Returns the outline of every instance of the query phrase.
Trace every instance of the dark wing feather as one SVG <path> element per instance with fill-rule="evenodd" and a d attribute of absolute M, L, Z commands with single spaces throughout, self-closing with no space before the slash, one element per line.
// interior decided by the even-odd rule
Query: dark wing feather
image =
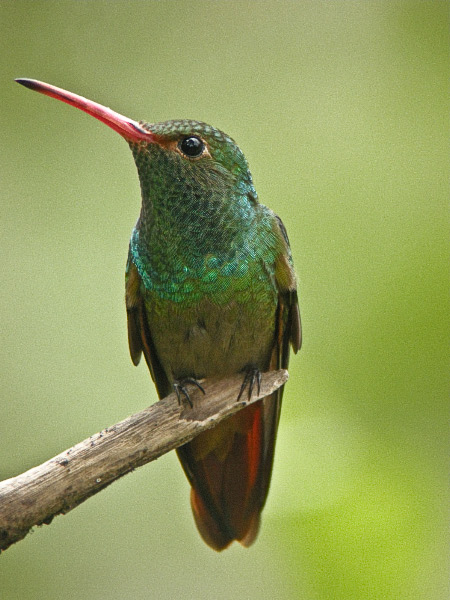
<path fill-rule="evenodd" d="M 132 261 L 130 252 L 126 270 L 126 303 L 128 327 L 128 337 L 130 353 L 134 365 L 138 365 L 142 354 L 143 353 L 159 396 L 161 398 L 170 393 L 171 389 L 169 382 L 165 373 L 160 364 L 153 342 L 146 315 L 145 305 L 145 301 L 142 294 L 142 282 L 136 267 Z"/>
<path fill-rule="evenodd" d="M 276 215 L 276 222 L 284 244 L 283 250 L 277 258 L 275 265 L 275 279 L 278 290 L 278 303 L 276 317 L 274 345 L 269 370 L 282 368 L 287 369 L 289 364 L 290 346 L 296 354 L 301 346 L 301 322 L 297 294 L 295 273 L 293 267 L 290 247 L 287 232 L 280 218 Z M 262 509 L 266 500 L 270 483 L 277 432 L 281 409 L 284 385 L 270 396 L 263 400 L 264 413 L 263 417 L 264 427 L 264 463 L 261 487 L 260 510 Z"/>
<path fill-rule="evenodd" d="M 288 235 L 285 227 L 280 217 L 276 216 L 276 221 L 285 245 L 285 251 L 279 256 L 276 264 L 275 275 L 279 293 L 279 297 L 284 307 L 284 312 L 288 312 L 283 317 L 284 325 L 280 329 L 283 333 L 283 337 L 287 336 L 285 343 L 281 348 L 281 359 L 280 364 L 282 368 L 287 368 L 289 357 L 289 341 L 295 354 L 301 348 L 302 340 L 302 335 L 300 314 L 297 293 L 297 289 L 295 273 L 293 268 L 291 250 Z"/>

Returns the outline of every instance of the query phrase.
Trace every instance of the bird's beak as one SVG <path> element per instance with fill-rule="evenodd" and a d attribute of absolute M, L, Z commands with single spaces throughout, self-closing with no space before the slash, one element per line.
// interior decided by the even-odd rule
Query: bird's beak
<path fill-rule="evenodd" d="M 87 99 L 83 97 L 46 83 L 31 79 L 19 78 L 14 80 L 26 87 L 48 96 L 55 98 L 79 109 L 94 117 L 107 125 L 126 139 L 127 141 L 136 143 L 142 141 L 151 142 L 155 142 L 155 136 L 150 132 L 141 127 L 139 123 L 93 101 Z"/>

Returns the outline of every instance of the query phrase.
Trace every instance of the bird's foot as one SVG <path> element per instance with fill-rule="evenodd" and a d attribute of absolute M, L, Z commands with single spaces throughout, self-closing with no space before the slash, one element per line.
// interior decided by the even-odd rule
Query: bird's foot
<path fill-rule="evenodd" d="M 247 387 L 248 385 L 248 400 L 250 400 L 252 395 L 253 389 L 256 382 L 257 386 L 257 391 L 258 395 L 260 394 L 261 382 L 262 377 L 261 372 L 257 367 L 250 366 L 245 369 L 245 374 L 243 382 L 241 386 L 237 401 L 239 401 L 242 395 Z"/>
<path fill-rule="evenodd" d="M 182 396 L 185 401 L 187 401 L 191 408 L 193 408 L 193 404 L 188 391 L 186 387 L 187 384 L 191 384 L 197 387 L 204 394 L 206 393 L 204 389 L 200 383 L 194 378 L 189 377 L 177 380 L 173 383 L 173 387 L 178 399 L 178 404 L 181 405 L 183 400 L 182 401 Z"/>

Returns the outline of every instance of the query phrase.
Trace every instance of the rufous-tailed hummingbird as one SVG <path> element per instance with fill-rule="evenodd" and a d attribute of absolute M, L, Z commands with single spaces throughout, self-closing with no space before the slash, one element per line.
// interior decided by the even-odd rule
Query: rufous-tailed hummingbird
<path fill-rule="evenodd" d="M 91 115 L 116 131 L 128 142 L 136 162 L 142 193 L 141 213 L 131 236 L 126 273 L 126 301 L 129 347 L 133 363 L 137 366 L 143 353 L 160 397 L 166 396 L 174 389 L 189 403 L 188 383 L 201 387 L 201 378 L 243 374 L 242 392 L 250 395 L 254 385 L 259 385 L 261 371 L 287 367 L 290 344 L 296 353 L 301 346 L 301 331 L 294 269 L 286 230 L 278 217 L 258 200 L 246 159 L 234 141 L 226 134 L 204 123 L 191 120 L 174 120 L 152 124 L 134 121 L 90 100 L 45 83 L 28 79 L 16 79 L 24 86 L 72 105 Z M 178 455 L 191 486 L 191 504 L 196 524 L 205 542 L 219 552 L 235 540 L 247 547 L 254 541 L 269 488 L 282 395 L 282 389 L 240 411 L 216 427 L 197 436 L 194 440 L 178 449 Z"/>

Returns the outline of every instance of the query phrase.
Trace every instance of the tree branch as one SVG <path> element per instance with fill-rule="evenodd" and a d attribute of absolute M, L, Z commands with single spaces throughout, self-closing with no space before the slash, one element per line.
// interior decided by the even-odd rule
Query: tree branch
<path fill-rule="evenodd" d="M 0 482 L 0 552 L 25 537 L 31 528 L 36 525 L 49 524 L 56 515 L 66 513 L 125 474 L 192 440 L 196 435 L 214 426 L 246 406 L 268 395 L 284 384 L 288 377 L 287 370 L 271 371 L 263 375 L 260 393 L 253 395 L 251 401 L 236 401 L 243 377 L 239 375 L 223 380 L 206 380 L 202 382 L 206 395 L 194 388 L 191 393 L 194 409 L 184 405 L 179 406 L 176 395 L 173 393 L 146 409 L 98 433 L 40 465 L 31 469 L 20 475 Z"/>

